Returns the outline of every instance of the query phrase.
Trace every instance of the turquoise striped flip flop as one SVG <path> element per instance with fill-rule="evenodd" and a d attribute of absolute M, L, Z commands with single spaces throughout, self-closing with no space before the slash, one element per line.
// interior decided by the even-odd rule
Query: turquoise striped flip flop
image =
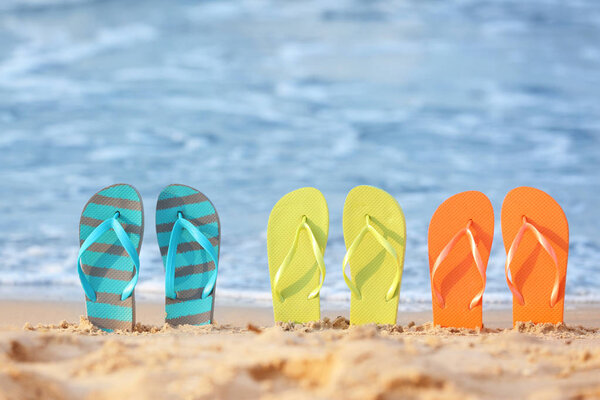
<path fill-rule="evenodd" d="M 188 186 L 175 184 L 166 187 L 159 195 L 156 212 L 156 230 L 166 275 L 165 281 L 166 303 L 166 322 L 174 326 L 181 325 L 199 325 L 210 324 L 213 319 L 215 288 L 217 276 L 220 241 L 220 224 L 218 215 L 214 206 L 206 196 L 197 190 Z"/>
<path fill-rule="evenodd" d="M 98 191 L 86 204 L 81 215 L 79 232 L 80 248 L 77 264 L 78 274 L 85 293 L 87 316 L 93 325 L 105 331 L 122 330 L 132 330 L 135 324 L 135 307 L 134 290 L 139 276 L 139 254 L 143 238 L 144 223 L 143 206 L 141 196 L 134 187 L 126 184 L 116 184 Z"/>

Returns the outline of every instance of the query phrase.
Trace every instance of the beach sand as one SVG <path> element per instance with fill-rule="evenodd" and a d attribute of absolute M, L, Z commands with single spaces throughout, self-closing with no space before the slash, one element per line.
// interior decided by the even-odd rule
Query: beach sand
<path fill-rule="evenodd" d="M 430 324 L 431 313 L 399 313 L 399 326 L 377 327 L 373 326 L 349 327 L 343 312 L 326 311 L 322 323 L 274 326 L 270 309 L 218 306 L 214 326 L 173 328 L 162 325 L 163 308 L 161 304 L 143 303 L 137 304 L 138 326 L 134 333 L 109 334 L 93 329 L 85 319 L 79 320 L 84 308 L 81 303 L 0 301 L 0 399 L 255 399 L 533 399 L 600 399 L 600 307 L 566 311 L 566 325 L 522 325 L 512 329 L 510 310 L 485 312 L 486 328 L 481 332 L 435 328 Z"/>

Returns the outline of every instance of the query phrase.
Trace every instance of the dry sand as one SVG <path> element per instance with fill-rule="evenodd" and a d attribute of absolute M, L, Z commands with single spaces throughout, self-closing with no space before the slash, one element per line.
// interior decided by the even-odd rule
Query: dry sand
<path fill-rule="evenodd" d="M 216 325 L 205 327 L 184 327 L 177 329 L 161 325 L 162 305 L 138 303 L 138 319 L 150 325 L 137 324 L 136 332 L 109 334 L 96 330 L 84 319 L 78 320 L 82 305 L 76 303 L 22 302 L 0 301 L 0 399 L 163 399 L 453 399 L 600 399 L 600 333 L 599 308 L 568 310 L 566 325 L 521 325 L 514 329 L 510 325 L 510 311 L 486 312 L 486 328 L 482 332 L 436 328 L 431 325 L 429 313 L 403 313 L 399 315 L 401 325 L 349 327 L 345 317 L 335 318 L 336 311 L 324 313 L 329 316 L 319 323 L 301 325 L 286 324 L 273 327 L 270 309 L 217 307 Z"/>

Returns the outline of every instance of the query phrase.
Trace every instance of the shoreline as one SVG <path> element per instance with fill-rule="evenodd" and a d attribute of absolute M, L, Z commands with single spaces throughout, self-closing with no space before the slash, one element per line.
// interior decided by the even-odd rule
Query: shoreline
<path fill-rule="evenodd" d="M 16 300 L 0 300 L 0 328 L 22 328 L 26 323 L 33 324 L 55 324 L 61 321 L 75 322 L 79 321 L 80 316 L 85 316 L 85 302 L 52 300 L 44 301 Z M 272 308 L 252 305 L 224 305 L 216 303 L 214 321 L 218 324 L 224 324 L 236 327 L 244 327 L 250 324 L 263 327 L 269 327 L 274 325 Z M 565 308 L 565 325 L 571 325 L 584 326 L 590 328 L 600 328 L 600 304 L 569 308 Z M 146 325 L 159 326 L 164 325 L 164 304 L 152 301 L 136 301 L 136 322 Z M 501 309 L 483 310 L 484 327 L 495 329 L 512 329 L 512 310 L 508 308 Z M 406 325 L 410 323 L 421 324 L 432 322 L 431 311 L 398 311 L 397 325 Z M 339 316 L 348 318 L 349 310 L 323 308 L 321 314 L 321 318 L 328 318 L 332 320 Z"/>

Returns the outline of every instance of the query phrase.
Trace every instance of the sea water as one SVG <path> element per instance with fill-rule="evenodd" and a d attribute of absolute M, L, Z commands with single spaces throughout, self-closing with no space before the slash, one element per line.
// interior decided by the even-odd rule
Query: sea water
<path fill-rule="evenodd" d="M 330 233 L 325 259 L 328 273 L 321 295 L 327 307 L 347 306 L 350 296 L 340 271 L 345 250 L 341 219 L 345 196 L 354 185 L 371 184 L 395 195 L 406 215 L 408 234 L 400 307 L 425 310 L 431 302 L 427 249 L 427 227 L 434 210 L 447 197 L 464 190 L 481 190 L 491 198 L 496 214 L 496 235 L 488 268 L 487 305 L 506 304 L 512 300 L 504 278 L 505 255 L 500 233 L 500 213 L 503 196 L 515 186 L 528 185 L 548 191 L 563 207 L 570 221 L 571 238 L 566 300 L 572 304 L 600 300 L 600 2 L 592 0 L 408 1 L 166 1 L 4 0 L 0 3 L 0 297 L 82 299 L 76 269 L 79 215 L 88 198 L 100 188 L 120 181 L 135 185 L 143 196 L 147 216 L 137 297 L 161 299 L 164 292 L 163 268 L 154 231 L 154 210 L 159 191 L 169 183 L 187 183 L 208 195 L 217 207 L 223 225 L 218 298 L 241 304 L 270 304 L 270 290 L 266 249 L 266 228 L 270 209 L 284 193 L 308 185 L 322 190 L 330 208 Z"/>

